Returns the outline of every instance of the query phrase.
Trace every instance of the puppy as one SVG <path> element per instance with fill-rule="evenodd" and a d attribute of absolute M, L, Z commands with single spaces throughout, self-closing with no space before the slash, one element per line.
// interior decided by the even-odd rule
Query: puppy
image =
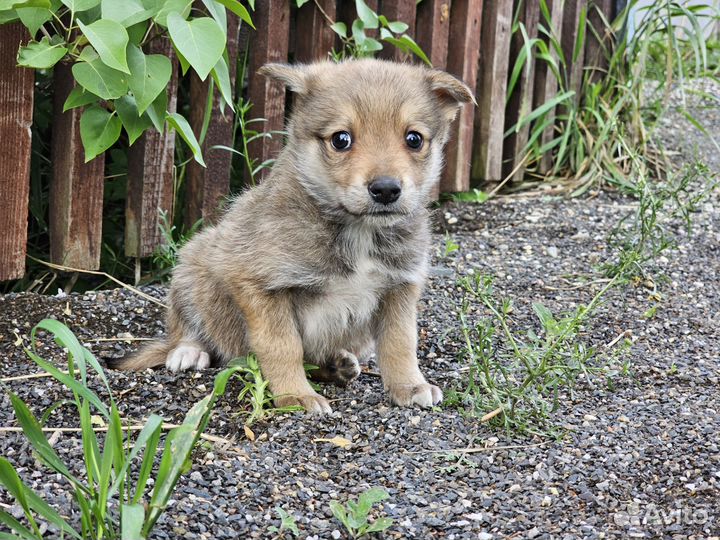
<path fill-rule="evenodd" d="M 165 364 L 170 370 L 202 369 L 254 351 L 278 406 L 300 405 L 313 414 L 331 412 L 329 402 L 312 388 L 305 375 L 304 361 L 320 367 L 312 372 L 320 379 L 345 384 L 360 374 L 358 359 L 375 352 L 384 386 L 394 404 L 429 407 L 441 401 L 442 390 L 426 381 L 417 364 L 416 306 L 425 279 L 430 238 L 427 205 L 442 168 L 442 152 L 459 105 L 475 101 L 467 86 L 447 73 L 417 66 L 374 60 L 294 65 L 266 64 L 259 73 L 284 84 L 294 93 L 294 111 L 289 121 L 287 141 L 268 178 L 236 199 L 218 224 L 201 231 L 181 251 L 170 289 L 166 340 L 149 346 L 114 367 L 136 370 Z"/>

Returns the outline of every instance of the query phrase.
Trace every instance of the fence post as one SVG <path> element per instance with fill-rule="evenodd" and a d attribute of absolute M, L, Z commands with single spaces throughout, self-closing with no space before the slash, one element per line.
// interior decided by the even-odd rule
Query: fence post
<path fill-rule="evenodd" d="M 31 148 L 31 129 L 33 110 L 34 70 L 15 66 L 18 46 L 29 37 L 26 28 L 20 23 L 0 25 L 0 142 L 0 238 L 0 281 L 21 278 L 25 272 L 25 262 L 28 222 L 28 214 Z"/>
<path fill-rule="evenodd" d="M 335 34 L 324 17 L 323 12 L 332 20 L 336 20 L 336 0 L 319 0 L 319 7 L 312 0 L 297 10 L 295 37 L 295 57 L 296 61 L 305 63 L 329 58 L 329 54 L 335 43 Z"/>
<path fill-rule="evenodd" d="M 451 0 L 424 0 L 417 6 L 416 27 L 416 40 L 419 46 L 426 54 L 435 68 L 446 69 L 448 50 L 448 41 L 450 24 Z"/>
<path fill-rule="evenodd" d="M 50 258 L 53 263 L 85 270 L 99 269 L 102 237 L 102 216 L 105 155 L 101 154 L 86 164 L 84 151 L 81 140 L 79 123 L 83 108 L 78 108 L 63 112 L 63 104 L 75 84 L 71 71 L 71 65 L 63 63 L 54 67 L 54 83 L 52 141 L 51 149 L 53 172 L 50 188 L 50 223 Z"/>
<path fill-rule="evenodd" d="M 483 0 L 453 0 L 450 18 L 450 30 L 448 48 L 447 71 L 463 80 L 474 94 L 476 89 L 483 4 Z M 470 169 L 471 165 L 474 111 L 472 105 L 463 106 L 451 129 L 450 141 L 447 148 L 446 165 L 440 185 L 440 190 L 444 192 L 468 191 L 470 184 Z"/>
<path fill-rule="evenodd" d="M 608 65 L 608 60 L 606 52 L 609 45 L 607 29 L 603 18 L 611 21 L 614 9 L 614 4 L 613 0 L 591 0 L 588 7 L 585 54 L 585 63 L 591 70 L 591 77 L 594 82 L 603 77 Z"/>
<path fill-rule="evenodd" d="M 166 128 L 161 134 L 153 127 L 148 130 L 129 148 L 125 221 L 125 255 L 132 257 L 145 257 L 151 255 L 164 240 L 158 226 L 159 222 L 160 210 L 166 212 L 171 223 L 174 203 L 174 164 L 175 132 Z M 170 40 L 164 36 L 152 40 L 148 46 L 147 54 L 162 54 L 170 57 L 173 64 L 173 70 L 168 89 L 168 112 L 175 112 L 177 101 L 178 67 Z"/>
<path fill-rule="evenodd" d="M 579 92 L 582 85 L 585 56 L 585 50 L 583 45 L 577 52 L 577 57 L 574 57 L 577 40 L 581 32 L 580 24 L 580 20 L 583 10 L 587 11 L 588 4 L 587 0 L 566 0 L 562 26 L 562 49 L 564 57 L 567 63 L 568 85 L 568 89 L 576 92 L 574 99 L 576 103 L 579 102 Z"/>
<path fill-rule="evenodd" d="M 506 102 L 513 7 L 513 0 L 495 0 L 484 5 L 480 61 L 480 74 L 478 84 L 478 106 L 475 119 L 475 129 L 476 139 L 472 173 L 473 180 L 498 181 L 502 180 L 502 167 L 505 107 Z"/>
<path fill-rule="evenodd" d="M 203 219 L 205 223 L 212 223 L 219 217 L 223 198 L 229 194 L 232 159 L 233 154 L 229 150 L 211 148 L 217 145 L 232 147 L 233 139 L 234 113 L 226 105 L 224 113 L 220 108 L 221 100 L 219 89 L 215 87 L 210 120 L 202 147 L 203 154 L 207 167 L 203 167 L 194 161 L 188 162 L 187 175 L 187 187 L 185 203 L 184 224 L 187 229 L 191 228 L 198 220 Z M 193 105 L 190 114 L 190 124 L 198 138 L 202 128 L 208 96 L 209 80 L 201 81 L 194 72 L 190 78 L 190 101 Z M 239 42 L 239 33 L 240 19 L 232 13 L 228 13 L 227 22 L 227 47 L 229 62 L 229 72 L 231 88 L 235 88 Z"/>
<path fill-rule="evenodd" d="M 253 19 L 258 30 L 251 34 L 248 99 L 252 104 L 251 117 L 265 119 L 264 124 L 256 123 L 254 129 L 258 131 L 276 131 L 284 129 L 285 99 L 285 89 L 282 84 L 259 76 L 256 71 L 263 65 L 269 62 L 288 62 L 290 8 L 288 0 L 264 0 L 257 3 Z M 251 142 L 249 150 L 252 158 L 255 158 L 258 165 L 275 158 L 282 148 L 282 135 L 274 134 L 271 138 L 263 137 Z M 263 176 L 268 173 L 265 169 Z"/>
<path fill-rule="evenodd" d="M 510 129 L 531 112 L 533 107 L 534 82 L 536 62 L 532 55 L 527 58 L 508 102 L 506 110 L 505 127 L 506 131 Z M 510 181 L 515 182 L 523 179 L 525 172 L 525 164 L 521 162 L 524 158 L 523 152 L 528 141 L 530 125 L 526 124 L 522 127 L 511 132 L 505 140 L 503 154 L 504 161 L 503 178 L 515 171 Z M 517 14 L 519 21 L 525 26 L 529 39 L 533 39 L 537 36 L 540 13 L 540 7 L 538 3 L 530 0 L 516 0 L 516 10 L 521 10 Z M 510 58 L 516 60 L 525 44 L 523 35 L 518 31 L 511 38 Z M 509 67 L 511 73 L 514 68 L 512 63 Z"/>
<path fill-rule="evenodd" d="M 548 62 L 540 60 L 536 66 L 535 80 L 534 107 L 536 108 L 552 100 L 556 97 L 558 89 L 558 80 L 549 66 Z M 562 39 L 562 24 L 564 0 L 548 0 L 548 5 L 551 21 L 542 21 L 542 24 L 549 28 L 559 43 Z M 547 124 L 540 137 L 540 144 L 543 146 L 549 143 L 555 136 L 555 109 L 551 109 L 544 117 Z M 541 158 L 538 167 L 538 172 L 543 175 L 552 168 L 553 157 L 552 152 L 545 152 Z M 550 54 L 557 63 L 559 59 L 557 51 L 548 43 Z M 544 40 L 549 41 L 545 36 Z"/>

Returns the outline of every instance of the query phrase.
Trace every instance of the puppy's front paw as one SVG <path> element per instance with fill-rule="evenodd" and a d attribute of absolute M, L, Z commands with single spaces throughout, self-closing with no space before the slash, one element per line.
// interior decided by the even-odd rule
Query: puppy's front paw
<path fill-rule="evenodd" d="M 166 361 L 166 368 L 174 372 L 182 371 L 190 369 L 201 370 L 206 369 L 210 364 L 210 359 L 208 353 L 193 344 L 184 343 L 172 350 L 168 355 Z"/>
<path fill-rule="evenodd" d="M 409 406 L 418 405 L 422 407 L 428 408 L 441 402 L 443 397 L 442 391 L 437 386 L 427 383 L 419 384 L 399 384 L 391 386 L 388 390 L 392 401 L 399 406 Z"/>
<path fill-rule="evenodd" d="M 301 395 L 297 396 L 291 395 L 282 396 L 275 398 L 275 407 L 299 406 L 303 407 L 309 414 L 328 414 L 332 413 L 332 409 L 327 399 L 316 393 L 315 394 Z"/>

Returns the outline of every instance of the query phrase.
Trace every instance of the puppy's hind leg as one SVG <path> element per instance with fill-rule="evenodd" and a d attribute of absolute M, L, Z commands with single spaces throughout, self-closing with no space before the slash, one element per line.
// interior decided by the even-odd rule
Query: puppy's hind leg
<path fill-rule="evenodd" d="M 169 351 L 167 355 L 165 364 L 168 369 L 174 372 L 182 371 L 191 369 L 200 370 L 207 369 L 210 365 L 210 356 L 204 349 L 201 343 L 195 340 L 189 339 L 183 339 L 178 343 L 176 347 Z"/>
<path fill-rule="evenodd" d="M 346 386 L 360 374 L 360 366 L 357 357 L 352 353 L 344 349 L 327 359 L 315 369 L 309 370 L 308 375 L 313 381 L 334 383 L 338 386 Z"/>

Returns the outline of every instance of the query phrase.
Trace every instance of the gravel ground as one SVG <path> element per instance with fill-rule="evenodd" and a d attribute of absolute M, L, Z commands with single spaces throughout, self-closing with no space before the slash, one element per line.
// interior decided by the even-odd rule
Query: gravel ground
<path fill-rule="evenodd" d="M 328 509 L 330 500 L 346 501 L 372 486 L 383 486 L 390 495 L 372 516 L 390 516 L 394 521 L 384 538 L 720 538 L 720 395 L 717 390 L 720 379 L 720 202 L 716 195 L 693 214 L 694 230 L 690 238 L 677 223 L 668 226 L 679 235 L 679 248 L 659 258 L 653 270 L 663 298 L 654 301 L 642 283 L 612 290 L 583 337 L 599 347 L 626 331 L 635 341 L 627 356 L 631 374 L 616 379 L 613 390 L 582 384 L 572 396 L 564 396 L 555 420 L 568 432 L 560 441 L 507 435 L 446 406 L 437 411 L 395 408 L 388 403 L 372 364 L 348 389 L 324 387 L 337 412 L 325 418 L 309 418 L 300 414 L 279 416 L 253 426 L 255 441 L 248 440 L 236 415 L 238 385 L 232 386 L 217 408 L 208 431 L 233 442 L 205 445 L 196 453 L 192 472 L 181 479 L 173 502 L 155 530 L 153 538 L 270 538 L 269 526 L 280 524 L 274 509 L 279 505 L 295 517 L 303 538 L 344 538 L 347 534 Z M 567 200 L 541 193 L 492 200 L 481 206 L 449 204 L 439 211 L 432 274 L 421 304 L 419 357 L 429 379 L 447 389 L 462 382 L 458 314 L 462 297 L 455 280 L 474 271 L 495 275 L 498 294 L 514 299 L 513 324 L 521 329 L 537 328 L 530 304 L 540 301 L 555 311 L 568 311 L 589 300 L 603 283 L 593 283 L 593 268 L 607 254 L 606 235 L 616 221 L 634 208 L 634 201 L 607 193 L 595 193 L 581 200 Z M 65 322 L 100 359 L 128 354 L 138 344 L 121 338 L 156 336 L 163 331 L 161 310 L 154 304 L 122 289 L 57 298 L 25 294 L 0 296 L 0 378 L 37 372 L 18 345 L 18 335 L 27 342 L 32 325 L 51 316 Z M 159 369 L 138 374 L 108 373 L 125 417 L 139 421 L 153 411 L 174 422 L 211 388 L 214 372 L 174 375 Z M 65 511 L 71 507 L 66 484 L 39 468 L 21 435 L 7 432 L 0 435 L 0 453 L 16 465 L 25 480 Z M 714 170 L 720 170 L 718 153 L 706 143 L 690 140 L 680 117 L 669 118 L 663 135 L 684 160 L 699 152 Z M 66 393 L 47 377 L 6 383 L 39 413 Z M 75 434 L 59 432 L 51 438 L 59 453 L 79 465 L 81 455 Z M 0 426 L 16 426 L 8 397 L 0 396 Z M 78 426 L 68 407 L 53 414 L 50 426 Z M 62 353 L 44 340 L 42 354 L 62 364 Z M 445 229 L 460 247 L 455 253 L 445 256 Z M 702 110 L 705 120 L 720 127 L 719 110 Z M 319 439 L 342 437 L 352 441 L 347 449 Z M 0 504 L 19 516 L 19 509 L 2 492 Z M 145 290 L 161 299 L 165 289 L 149 288 Z M 655 317 L 643 316 L 654 305 Z"/>

